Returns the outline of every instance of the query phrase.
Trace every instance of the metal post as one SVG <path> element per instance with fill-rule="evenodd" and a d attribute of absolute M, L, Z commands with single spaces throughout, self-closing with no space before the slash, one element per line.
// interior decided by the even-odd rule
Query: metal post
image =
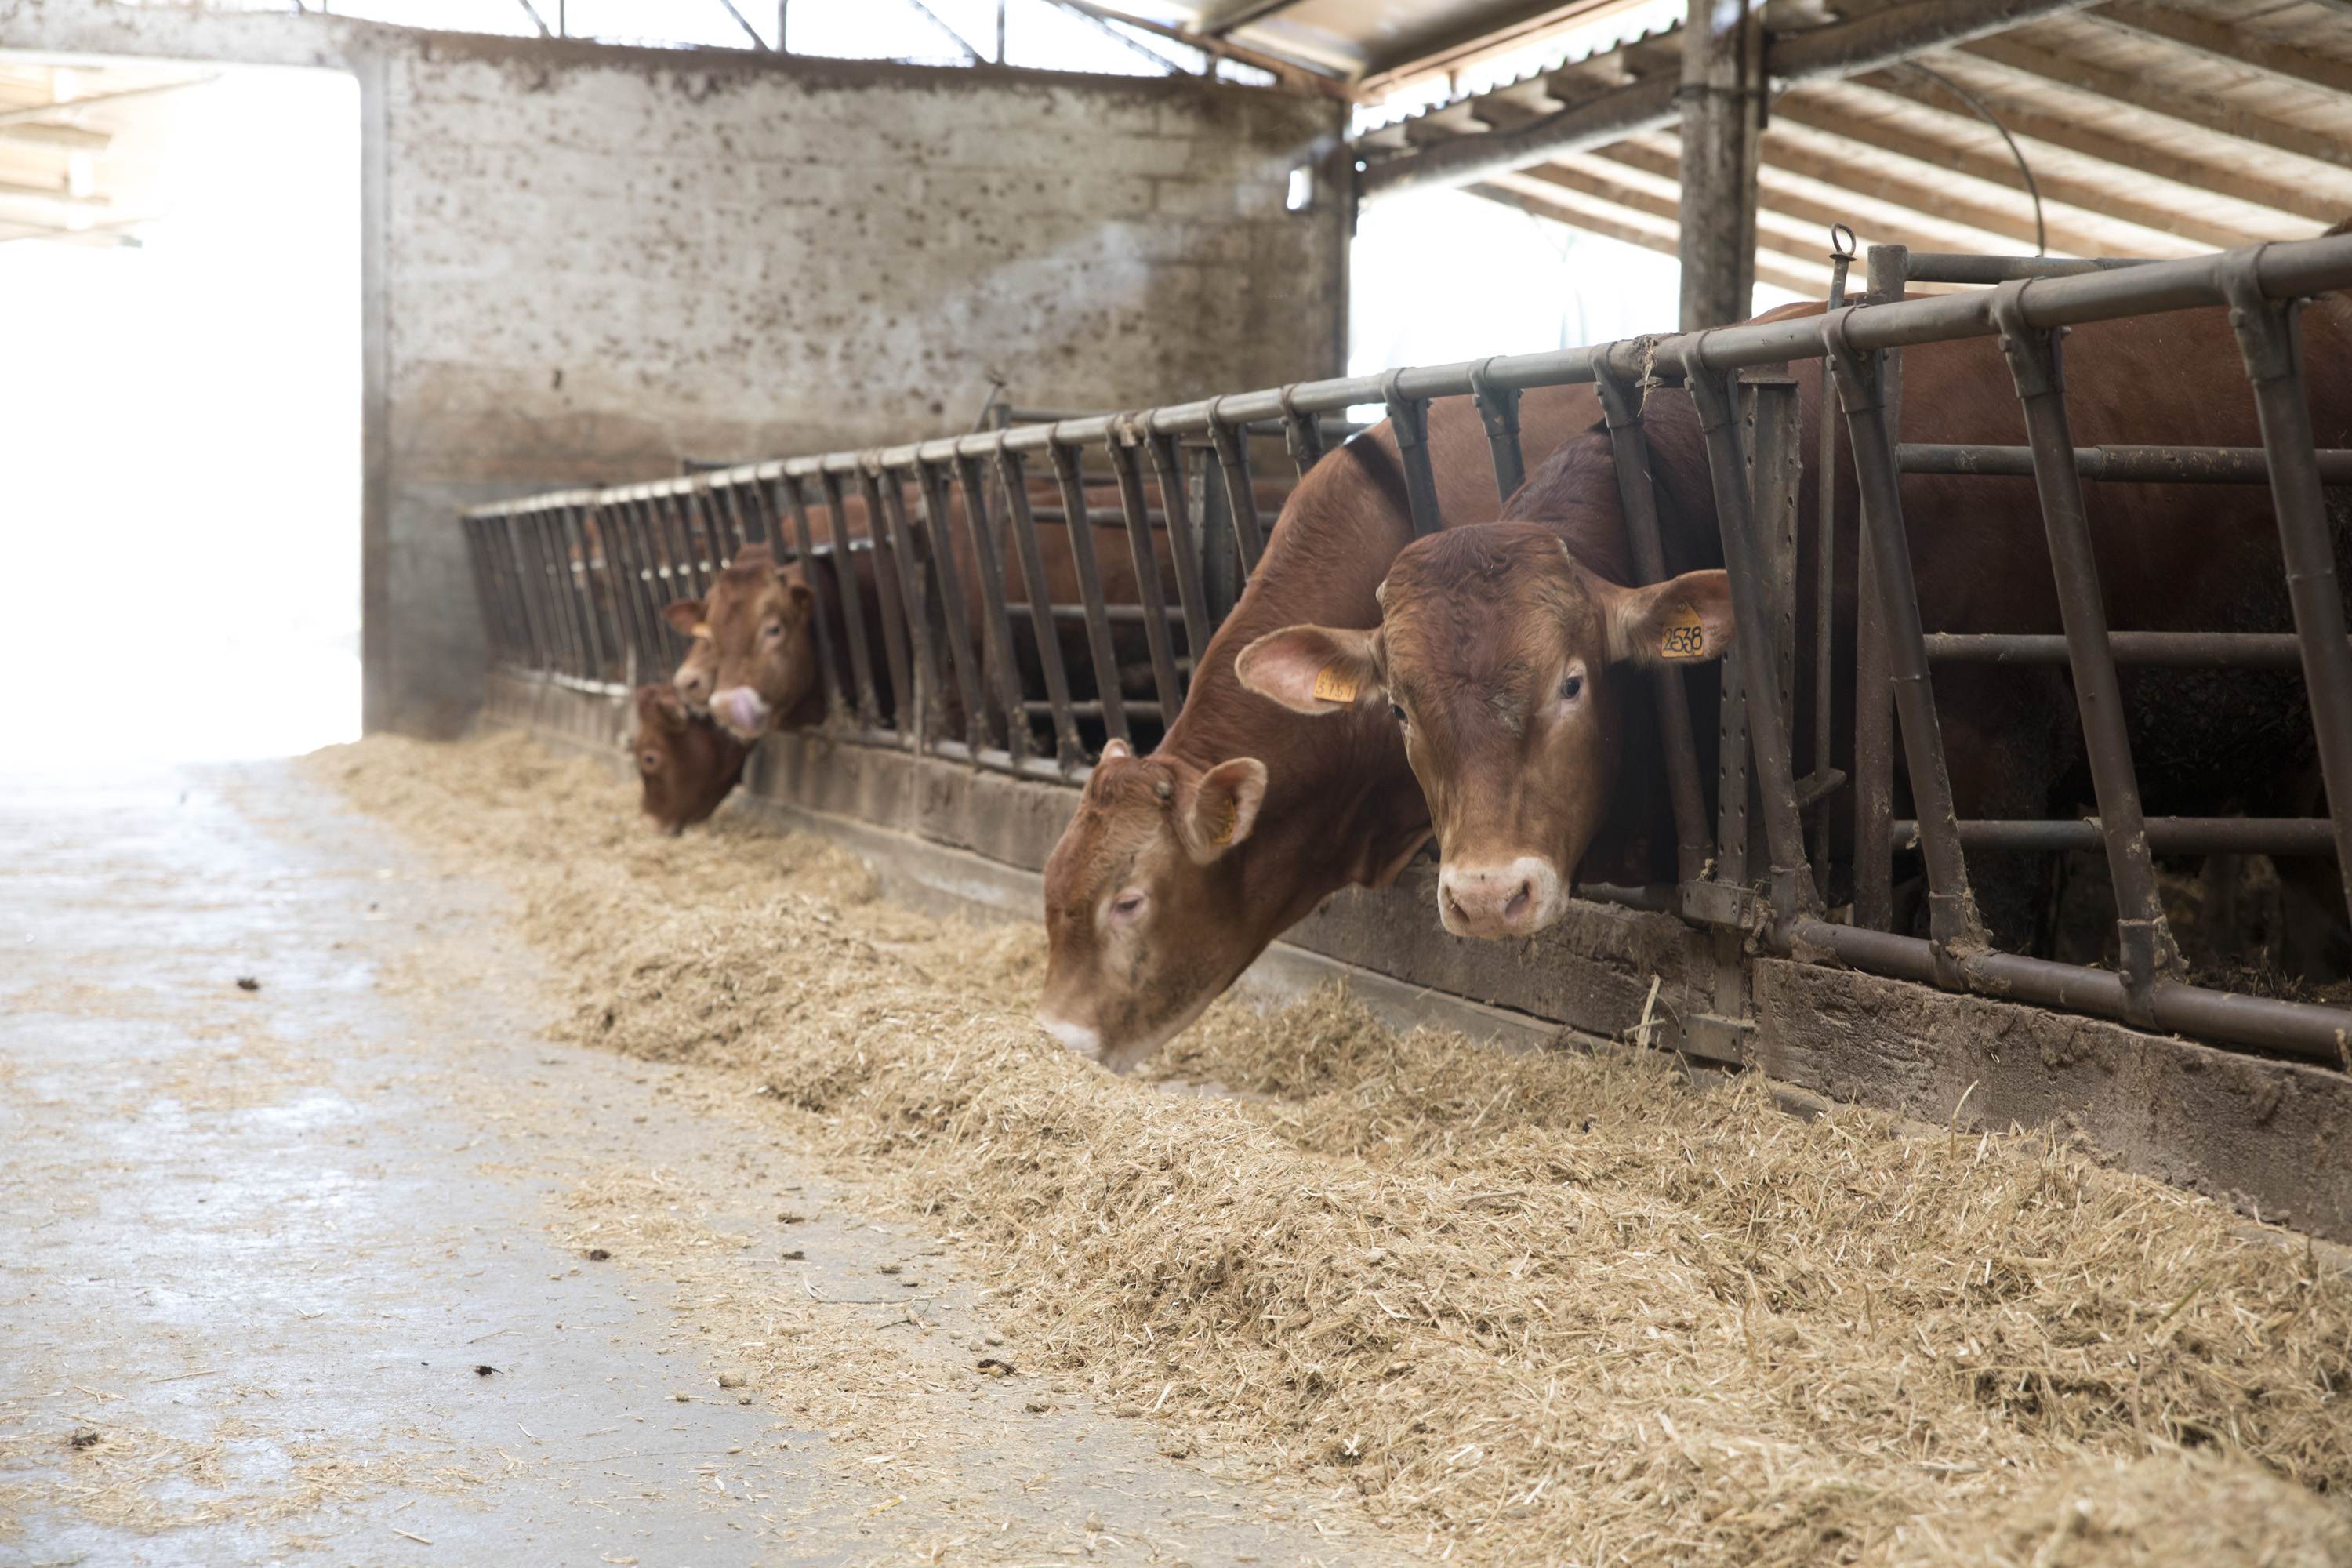
<path fill-rule="evenodd" d="M 580 514 L 583 508 L 569 503 L 562 509 L 562 525 L 578 568 L 572 584 L 579 605 L 589 668 L 583 673 L 599 681 L 606 677 L 604 641 L 598 620 L 592 575 L 588 535 Z"/>
<path fill-rule="evenodd" d="M 1080 472 L 1080 454 L 1076 448 L 1055 441 L 1048 448 L 1063 502 L 1066 531 L 1084 608 L 1097 691 L 1108 736 L 1131 743 L 1121 688 L 1116 648 L 1108 625 L 1092 528 Z M 1174 715 L 1163 711 L 1163 727 Z"/>
<path fill-rule="evenodd" d="M 894 584 L 908 645 L 908 671 L 913 681 L 911 690 L 902 684 L 896 725 L 919 751 L 928 750 L 933 724 L 940 718 L 941 685 L 938 651 L 933 640 L 928 575 L 924 569 L 924 555 L 906 510 L 904 486 L 880 464 L 878 454 L 869 453 L 860 466 L 859 479 L 869 519 L 869 534 L 878 545 L 887 538 L 889 545 L 887 566 L 890 581 L 880 584 L 882 602 L 888 605 Z M 932 536 L 935 544 L 945 531 L 934 529 Z M 877 559 L 877 577 L 887 563 Z"/>
<path fill-rule="evenodd" d="M 1404 397 L 1399 389 L 1402 370 L 1392 370 L 1383 381 L 1382 395 L 1405 477 L 1412 529 L 1416 538 L 1432 534 L 1443 529 L 1432 459 L 1427 442 L 1427 401 Z"/>
<path fill-rule="evenodd" d="M 2263 293 L 2258 273 L 2263 246 L 2257 245 L 2222 256 L 2216 264 L 2255 401 L 2270 470 L 2274 507 L 2336 839 L 2339 870 L 2352 908 L 2352 647 L 2348 646 L 2332 542 L 2315 452 L 2315 439 L 2303 378 L 2298 301 L 2273 301 Z"/>
<path fill-rule="evenodd" d="M 977 458 L 959 454 L 957 467 L 964 501 L 967 531 L 972 543 L 983 624 L 983 637 L 994 645 L 989 654 L 996 673 L 996 696 L 1003 713 L 1007 752 L 1015 768 L 1028 754 L 1032 744 L 1007 601 L 1000 550 L 986 502 L 986 479 Z M 1050 596 L 1042 584 L 1033 584 L 1030 590 L 1032 603 Z M 1041 641 L 1040 658 L 1045 654 Z"/>
<path fill-rule="evenodd" d="M 2034 283 L 2027 279 L 1997 285 L 1991 306 L 2024 415 L 2083 730 L 2119 916 L 2120 975 L 2135 1024 L 2154 1024 L 2150 991 L 2158 979 L 2178 977 L 2181 962 L 2168 926 L 2148 846 L 2098 574 L 2064 395 L 2060 331 L 2035 330 L 2026 319 L 2024 294 Z"/>
<path fill-rule="evenodd" d="M 1249 468 L 1247 430 L 1224 422 L 1218 415 L 1217 403 L 1212 403 L 1208 434 L 1216 453 L 1244 576 L 1255 574 L 1265 543 Z"/>
<path fill-rule="evenodd" d="M 1084 761 L 1084 751 L 1076 730 L 1058 632 L 1054 620 L 1051 595 L 1020 454 L 999 447 L 996 456 L 1008 509 L 1013 546 L 1019 559 L 1055 737 L 1055 761 L 1066 776 Z"/>
<path fill-rule="evenodd" d="M 1887 825 L 1893 820 L 1894 719 L 1885 623 L 1880 596 L 1873 588 L 1877 576 L 1871 529 L 1858 524 L 1855 678 L 1853 925 L 1887 931 L 1893 924 L 1892 865 Z M 1873 246 L 1867 251 L 1865 302 L 1874 305 L 1898 302 L 1903 297 L 1907 250 L 1900 246 Z M 1885 406 L 1889 443 L 1900 441 L 1900 350 L 1878 360 L 1878 393 Z"/>
<path fill-rule="evenodd" d="M 1159 487 L 1161 511 L 1165 521 L 1186 636 L 1186 656 L 1196 663 L 1207 645 L 1213 620 L 1207 605 L 1199 538 L 1195 531 L 1175 437 L 1150 433 L 1149 414 L 1135 416 L 1133 429 L 1149 451 Z"/>
<path fill-rule="evenodd" d="M 1666 573 L 1639 395 L 1615 370 L 1609 353 L 1596 355 L 1596 384 L 1611 437 L 1622 511 L 1641 586 L 1665 581 Z M 1709 856 L 1702 786 L 1699 778 L 1685 676 L 1679 666 L 1668 665 L 1653 671 L 1653 684 L 1678 843 L 1678 882 L 1699 881 Z"/>
<path fill-rule="evenodd" d="M 832 615 L 825 603 L 826 595 L 816 581 L 817 563 L 803 495 L 798 479 L 784 473 L 777 478 L 778 491 L 785 500 L 792 520 L 793 537 L 796 545 L 804 582 L 811 590 L 815 637 L 829 713 L 836 719 L 847 710 L 848 705 L 841 686 L 833 650 Z M 836 596 L 856 592 L 854 576 L 845 579 L 845 560 L 837 554 L 826 565 Z M 863 666 L 862 635 L 853 662 Z M 780 564 L 784 552 L 779 548 L 776 552 Z M 845 625 L 853 624 L 845 610 Z"/>
<path fill-rule="evenodd" d="M 1474 400 L 1487 436 L 1499 498 L 1507 503 L 1525 481 L 1524 460 L 1519 440 L 1518 408 L 1521 394 L 1519 389 L 1495 387 L 1488 374 L 1492 357 L 1482 361 L 1469 372 Z"/>
<path fill-rule="evenodd" d="M 827 511 L 833 568 L 843 605 L 855 680 L 857 686 L 857 706 L 862 726 L 871 730 L 881 726 L 879 696 L 873 670 L 859 580 L 850 546 L 851 542 L 838 475 L 821 468 L 817 475 L 821 499 Z M 877 602 L 887 602 L 880 580 L 880 561 L 876 562 Z M 903 702 L 906 695 L 903 684 L 894 694 L 894 701 Z"/>
<path fill-rule="evenodd" d="M 1960 959 L 1983 944 L 1961 851 L 1949 776 L 1937 720 L 1890 435 L 1882 400 L 1877 356 L 1853 351 L 1844 331 L 1856 308 L 1849 306 L 1823 317 L 1822 341 L 1832 360 L 1855 462 L 1861 515 L 1886 634 L 1887 654 L 1914 799 L 1917 805 L 1929 884 L 1930 937 L 1938 984 L 1952 989 L 1965 988 Z"/>
<path fill-rule="evenodd" d="M 1160 576 L 1136 450 L 1131 442 L 1136 436 L 1131 421 L 1115 421 L 1108 437 L 1108 447 L 1117 482 L 1135 572 L 1138 593 L 1164 728 L 1181 710 L 1183 689 L 1179 681 L 1168 628 L 1165 597 Z M 1084 520 L 1087 514 L 1082 507 L 1073 511 L 1074 518 Z"/>
<path fill-rule="evenodd" d="M 1835 646 L 1836 420 L 1831 415 L 1834 395 L 1833 373 L 1826 359 L 1820 361 L 1816 412 L 1819 443 L 1817 469 L 1815 670 L 1814 762 L 1812 773 L 1822 806 L 1816 819 L 1813 864 L 1817 889 L 1826 902 L 1832 870 L 1830 813 L 1826 802 L 1837 786 L 1828 783 L 1832 773 Z M 1854 242 L 1852 231 L 1842 225 L 1832 226 L 1832 279 L 1825 309 L 1833 310 L 1843 306 L 1846 278 Z"/>
<path fill-rule="evenodd" d="M 1752 314 L 1758 202 L 1757 168 L 1762 118 L 1759 5 L 1752 10 L 1747 0 L 1695 0 L 1685 27 L 1681 86 L 1677 93 L 1681 116 L 1679 228 L 1676 251 L 1681 264 L 1680 327 L 1687 332 L 1742 321 Z"/>

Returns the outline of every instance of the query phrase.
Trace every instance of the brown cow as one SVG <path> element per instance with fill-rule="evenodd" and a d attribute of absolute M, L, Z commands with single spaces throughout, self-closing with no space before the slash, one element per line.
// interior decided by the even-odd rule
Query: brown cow
<path fill-rule="evenodd" d="M 709 719 L 688 711 L 672 687 L 647 683 L 634 691 L 638 724 L 632 748 L 641 782 L 641 811 L 661 831 L 673 836 L 711 816 L 740 778 L 750 749 Z"/>
<path fill-rule="evenodd" d="M 1047 863 L 1045 891 L 1050 959 L 1038 1020 L 1074 1050 L 1123 1073 L 1193 1019 L 1279 935 L 1339 887 L 1390 884 L 1430 836 L 1428 816 L 1391 720 L 1361 710 L 1310 725 L 1241 689 L 1234 657 L 1256 637 L 1300 621 L 1370 628 L 1381 620 L 1373 592 L 1412 530 L 1394 441 L 1383 425 L 1328 456 L 1299 481 L 1235 610 L 1202 654 L 1182 712 L 1150 755 L 1108 754 L 1093 772 L 1075 817 Z M 1491 521 L 1499 510 L 1487 445 L 1469 399 L 1444 399 L 1431 405 L 1430 443 L 1443 514 L 1455 523 Z M 1600 416 L 1589 386 L 1529 390 L 1521 404 L 1522 448 L 1534 463 Z"/>
<path fill-rule="evenodd" d="M 1394 706 L 1442 834 L 1441 913 L 1449 930 L 1484 936 L 1523 935 L 1558 918 L 1570 874 L 1635 855 L 1630 880 L 1673 876 L 1670 838 L 1611 843 L 1601 824 L 1623 777 L 1605 716 L 1650 706 L 1617 690 L 1625 659 L 1652 659 L 1664 623 L 1692 622 L 1710 652 L 1729 629 L 1719 574 L 1698 574 L 1632 594 L 1607 434 L 1593 429 L 1543 465 L 1510 510 L 1541 521 L 1420 540 L 1398 556 L 1385 584 L 1381 629 L 1290 627 L 1245 651 L 1242 679 L 1300 713 L 1338 710 L 1315 692 L 1349 690 L 1351 713 Z M 2129 630 L 2283 631 L 2294 626 L 2267 488 L 2117 483 L 2085 487 L 2109 625 Z M 2130 740 L 2150 815 L 2275 814 L 2315 758 L 2301 679 L 2286 672 L 2125 670 L 2122 683 Z M 2222 311 L 2211 309 L 2082 325 L 2064 345 L 2074 442 L 2247 447 L 2261 441 L 2237 347 Z M 2054 633 L 2063 629 L 2032 479 L 1910 476 L 1902 484 L 1922 618 L 1927 631 Z M 2080 725 L 2065 668 L 1945 665 L 1933 676 L 1939 721 L 1960 817 L 2068 816 L 2090 795 Z M 1915 346 L 1906 352 L 1905 395 L 1914 437 L 1957 443 L 2014 444 L 2021 423 L 2010 370 L 1990 339 Z M 1650 400 L 1651 465 L 1671 560 L 1720 561 L 1711 492 L 1689 400 L 1675 394 Z M 2352 309 L 2339 295 L 2314 303 L 2304 315 L 2307 391 L 2322 447 L 2352 439 Z M 2024 856 L 1970 853 L 1971 878 L 1992 938 L 2005 947 L 2033 944 L 2036 865 Z M 1840 471 L 1834 736 L 1852 746 L 1854 511 L 1851 470 Z M 1797 668 L 1812 668 L 1811 534 L 1798 564 Z M 1811 687 L 1801 679 L 1793 720 L 1797 772 L 1811 768 Z M 1815 450 L 1815 379 L 1806 375 L 1803 451 Z M 1833 843 L 1850 856 L 1850 813 L 1832 814 Z M 1815 516 L 1814 473 L 1806 473 L 1800 515 Z"/>
<path fill-rule="evenodd" d="M 688 650 L 674 673 L 671 685 L 690 712 L 708 714 L 718 665 L 717 650 L 703 622 L 704 600 L 675 600 L 662 608 L 665 620 L 677 630 L 693 639 Z"/>

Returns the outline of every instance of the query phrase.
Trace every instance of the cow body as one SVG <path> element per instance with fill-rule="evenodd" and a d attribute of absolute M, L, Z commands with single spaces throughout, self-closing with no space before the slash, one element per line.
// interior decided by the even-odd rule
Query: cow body
<path fill-rule="evenodd" d="M 1390 719 L 1355 710 L 1310 724 L 1241 688 L 1234 658 L 1255 638 L 1301 620 L 1370 629 L 1381 620 L 1375 591 L 1412 530 L 1394 441 L 1384 424 L 1323 458 L 1290 493 L 1247 590 L 1199 660 L 1184 708 L 1150 755 L 1106 754 L 1045 870 L 1049 965 L 1039 1020 L 1074 1050 L 1124 1072 L 1195 1017 L 1281 933 L 1342 886 L 1387 886 L 1429 837 L 1429 816 Z M 1488 446 L 1467 398 L 1433 404 L 1428 437 L 1443 515 L 1454 524 L 1494 520 L 1499 511 Z M 1584 386 L 1529 390 L 1521 403 L 1522 449 L 1535 462 L 1601 416 L 1596 395 Z"/>

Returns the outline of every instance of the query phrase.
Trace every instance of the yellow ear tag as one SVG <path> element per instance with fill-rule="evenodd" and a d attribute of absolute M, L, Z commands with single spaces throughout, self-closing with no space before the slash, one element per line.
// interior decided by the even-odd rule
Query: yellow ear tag
<path fill-rule="evenodd" d="M 1237 803 L 1227 802 L 1224 818 L 1221 830 L 1209 841 L 1215 846 L 1230 846 L 1238 820 Z"/>
<path fill-rule="evenodd" d="M 1662 658 L 1668 660 L 1685 660 L 1703 658 L 1706 654 L 1703 618 L 1692 606 L 1685 603 L 1678 605 L 1667 617 L 1663 626 L 1659 651 Z"/>
<path fill-rule="evenodd" d="M 1354 702 L 1360 685 L 1353 677 L 1340 671 L 1337 666 L 1327 666 L 1318 672 L 1312 689 L 1312 696 L 1317 700 L 1340 703 Z"/>

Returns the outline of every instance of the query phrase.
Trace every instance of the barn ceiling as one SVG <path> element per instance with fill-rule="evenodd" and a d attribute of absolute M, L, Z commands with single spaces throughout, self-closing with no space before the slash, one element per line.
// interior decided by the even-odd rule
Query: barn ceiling
<path fill-rule="evenodd" d="M 159 184 L 174 90 L 211 79 L 211 75 L 184 68 L 55 66 L 17 57 L 0 61 L 0 240 L 43 239 L 97 246 L 136 244 L 139 225 L 160 215 Z"/>
<path fill-rule="evenodd" d="M 1818 297 L 1827 284 L 1826 225 L 1844 221 L 1867 243 L 1904 243 L 1921 249 L 2030 252 L 2037 247 L 2036 214 L 2020 158 L 2041 196 L 2041 226 L 2052 255 L 2174 257 L 2266 239 L 2307 237 L 2352 213 L 2352 0 L 1771 0 L 1765 12 L 1771 97 L 1761 150 L 1759 279 Z M 1676 248 L 1678 26 L 1433 107 L 1359 136 L 1366 199 L 1417 186 L 1454 185 L 1579 227 L 1671 254 Z M 1204 0 L 1193 26 L 1353 80 L 1365 98 L 1541 38 L 1612 8 L 1464 0 Z"/>

